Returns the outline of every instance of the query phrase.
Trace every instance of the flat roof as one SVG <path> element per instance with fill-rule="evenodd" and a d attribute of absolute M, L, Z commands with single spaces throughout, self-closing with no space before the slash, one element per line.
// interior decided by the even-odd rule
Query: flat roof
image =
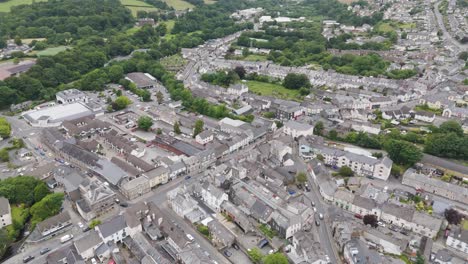
<path fill-rule="evenodd" d="M 71 104 L 67 104 L 63 105 L 61 104 L 28 112 L 23 115 L 27 120 L 34 123 L 40 120 L 48 120 L 53 123 L 62 121 L 75 119 L 81 117 L 94 114 L 90 110 L 81 103 L 73 103 Z"/>

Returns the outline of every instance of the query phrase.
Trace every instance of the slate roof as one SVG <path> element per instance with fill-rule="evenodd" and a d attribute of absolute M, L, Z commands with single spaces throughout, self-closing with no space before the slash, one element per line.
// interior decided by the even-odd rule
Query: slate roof
<path fill-rule="evenodd" d="M 80 254 L 86 251 L 87 250 L 97 246 L 101 243 L 103 242 L 97 231 L 93 230 L 91 230 L 84 236 L 74 242 L 75 247 Z"/>
<path fill-rule="evenodd" d="M 115 217 L 97 226 L 97 227 L 103 238 L 109 237 L 110 236 L 126 228 L 127 226 L 124 215 L 119 215 Z"/>

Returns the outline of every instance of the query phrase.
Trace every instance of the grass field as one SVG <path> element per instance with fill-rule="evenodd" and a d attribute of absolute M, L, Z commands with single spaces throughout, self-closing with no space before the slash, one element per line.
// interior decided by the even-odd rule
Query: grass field
<path fill-rule="evenodd" d="M 0 12 L 10 12 L 11 7 L 14 6 L 26 4 L 32 4 L 33 0 L 11 0 L 9 1 L 0 3 Z M 34 2 L 43 2 L 48 0 L 37 0 Z"/>
<path fill-rule="evenodd" d="M 186 2 L 182 0 L 162 0 L 165 2 L 170 6 L 177 10 L 184 10 L 190 8 L 195 8 L 193 7 L 195 6 L 190 3 Z"/>
<path fill-rule="evenodd" d="M 131 10 L 133 16 L 137 17 L 137 12 L 140 11 L 157 11 L 158 9 L 149 4 L 139 0 L 120 0 L 121 3 L 129 9 Z"/>
<path fill-rule="evenodd" d="M 301 98 L 300 94 L 298 90 L 289 90 L 278 84 L 276 84 L 254 81 L 247 81 L 247 85 L 250 91 L 256 94 L 262 95 L 265 96 L 272 96 L 277 98 L 295 100 L 300 100 Z"/>
<path fill-rule="evenodd" d="M 216 0 L 204 0 L 204 3 L 210 5 L 208 4 L 213 4 L 217 2 Z"/>
<path fill-rule="evenodd" d="M 244 58 L 242 58 L 242 60 L 249 61 L 265 61 L 267 60 L 267 56 L 263 55 L 251 54 L 249 55 Z"/>
<path fill-rule="evenodd" d="M 187 60 L 183 59 L 181 55 L 178 54 L 163 58 L 160 60 L 161 64 L 162 65 L 168 70 L 174 72 L 176 72 L 180 70 L 187 64 Z"/>
<path fill-rule="evenodd" d="M 62 51 L 64 51 L 68 48 L 70 48 L 67 46 L 57 46 L 59 47 L 48 48 L 42 51 L 37 52 L 37 56 L 39 57 L 44 56 L 52 56 L 57 54 Z"/>
<path fill-rule="evenodd" d="M 383 32 L 389 32 L 394 31 L 399 28 L 400 29 L 409 29 L 417 27 L 415 23 L 395 23 L 393 22 L 389 23 L 385 22 L 383 23 L 379 23 L 377 26 L 377 30 Z"/>

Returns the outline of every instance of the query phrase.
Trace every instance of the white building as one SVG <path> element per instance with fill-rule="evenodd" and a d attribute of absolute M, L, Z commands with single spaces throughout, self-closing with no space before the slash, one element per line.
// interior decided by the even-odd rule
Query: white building
<path fill-rule="evenodd" d="M 201 193 L 202 199 L 210 208 L 211 208 L 217 211 L 218 213 L 221 209 L 221 205 L 224 201 L 228 201 L 228 195 L 220 189 L 207 182 L 202 185 Z"/>
<path fill-rule="evenodd" d="M 93 112 L 83 104 L 76 102 L 72 103 L 62 104 L 35 110 L 28 111 L 23 114 L 24 119 L 29 122 L 30 125 L 34 127 L 53 127 L 60 126 L 63 121 L 72 120 L 79 118 L 93 115 Z"/>
<path fill-rule="evenodd" d="M 463 252 L 467 254 L 468 254 L 468 230 L 464 230 L 463 228 L 458 227 L 454 227 L 450 232 L 447 238 L 446 243 L 447 246 Z"/>
<path fill-rule="evenodd" d="M 311 125 L 298 122 L 293 120 L 290 120 L 284 124 L 283 132 L 287 135 L 289 135 L 295 138 L 302 136 L 308 136 L 313 135 L 313 133 L 314 127 Z"/>
<path fill-rule="evenodd" d="M 195 137 L 195 141 L 200 144 L 203 145 L 204 145 L 212 141 L 213 141 L 214 137 L 214 133 L 208 130 L 206 130 L 200 133 Z"/>
<path fill-rule="evenodd" d="M 99 232 L 99 235 L 105 244 L 106 242 L 112 241 L 115 243 L 119 242 L 123 242 L 121 241 L 128 236 L 127 226 L 124 215 L 118 215 L 110 220 L 99 225 L 95 227 L 95 230 Z"/>
<path fill-rule="evenodd" d="M 431 112 L 423 111 L 417 111 L 415 114 L 415 115 L 414 119 L 425 122 L 430 123 L 432 123 L 433 122 L 435 118 L 435 114 Z"/>
<path fill-rule="evenodd" d="M 89 99 L 89 98 L 86 94 L 79 90 L 75 89 L 71 89 L 67 90 L 61 91 L 56 94 L 56 101 L 60 104 L 67 104 L 80 102 L 84 103 L 88 103 Z"/>
<path fill-rule="evenodd" d="M 11 224 L 12 224 L 11 209 L 8 199 L 7 199 L 4 197 L 0 197 L 0 229 Z"/>

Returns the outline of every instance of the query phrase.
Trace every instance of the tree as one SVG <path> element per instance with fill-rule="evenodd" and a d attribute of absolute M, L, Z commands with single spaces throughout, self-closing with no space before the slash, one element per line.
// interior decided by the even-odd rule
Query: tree
<path fill-rule="evenodd" d="M 163 134 L 162 133 L 162 129 L 161 128 L 157 128 L 156 130 L 156 134 L 159 135 Z"/>
<path fill-rule="evenodd" d="M 317 154 L 316 158 L 319 160 L 323 162 L 325 158 L 324 157 L 322 154 Z"/>
<path fill-rule="evenodd" d="M 370 225 L 372 227 L 377 227 L 378 225 L 378 219 L 376 215 L 368 214 L 363 217 L 363 223 L 366 225 Z"/>
<path fill-rule="evenodd" d="M 304 87 L 306 88 L 310 88 L 311 84 L 309 78 L 304 74 L 289 73 L 284 79 L 283 84 L 284 87 L 288 89 L 299 89 Z"/>
<path fill-rule="evenodd" d="M 335 129 L 331 129 L 333 130 L 330 130 L 328 134 L 328 138 L 332 140 L 337 140 L 338 138 L 338 134 L 336 130 Z"/>
<path fill-rule="evenodd" d="M 0 118 L 0 137 L 5 138 L 9 137 L 11 133 L 11 127 L 9 123 L 7 122 L 6 118 L 2 118 L 4 117 Z"/>
<path fill-rule="evenodd" d="M 322 121 L 318 121 L 315 125 L 313 131 L 314 135 L 319 135 L 319 136 L 323 135 L 324 125 Z"/>
<path fill-rule="evenodd" d="M 9 247 L 11 242 L 12 242 L 10 238 L 9 237 L 8 232 L 6 228 L 2 228 L 1 230 L 0 228 L 0 258 L 2 258 L 7 251 Z"/>
<path fill-rule="evenodd" d="M 116 99 L 112 104 L 112 108 L 115 110 L 120 110 L 124 109 L 133 102 L 127 97 L 125 96 L 120 96 L 116 98 Z"/>
<path fill-rule="evenodd" d="M 236 66 L 234 70 L 235 74 L 236 72 L 237 74 L 238 75 L 240 79 L 244 79 L 246 74 L 246 71 L 244 67 L 242 66 Z"/>
<path fill-rule="evenodd" d="M 304 172 L 298 172 L 296 175 L 296 180 L 297 182 L 302 184 L 306 182 L 307 182 L 308 178 L 307 179 L 307 174 Z"/>
<path fill-rule="evenodd" d="M 158 91 L 156 94 L 158 104 L 162 104 L 162 103 L 164 99 L 164 97 L 161 91 Z"/>
<path fill-rule="evenodd" d="M 150 130 L 153 124 L 153 121 L 151 117 L 147 116 L 141 116 L 138 120 L 138 128 L 139 128 L 146 131 Z"/>
<path fill-rule="evenodd" d="M 422 151 L 412 144 L 404 141 L 391 139 L 386 141 L 383 146 L 385 151 L 387 151 L 390 158 L 394 162 L 398 164 L 412 166 L 422 158 Z"/>
<path fill-rule="evenodd" d="M 251 259 L 253 263 L 259 264 L 261 261 L 263 257 L 263 255 L 259 249 L 255 247 L 256 248 L 252 248 L 249 252 L 248 250 L 248 255 L 250 259 Z"/>
<path fill-rule="evenodd" d="M 284 254 L 277 252 L 279 253 L 270 254 L 264 257 L 263 260 L 263 264 L 287 264 L 289 263 L 287 258 Z"/>
<path fill-rule="evenodd" d="M 59 213 L 61 208 L 64 197 L 64 193 L 53 193 L 44 197 L 41 201 L 37 202 L 31 207 L 30 211 L 32 219 L 31 221 L 33 226 L 42 221 L 50 217 Z"/>
<path fill-rule="evenodd" d="M 39 202 L 40 201 L 50 193 L 50 192 L 48 188 L 44 182 L 40 182 L 34 189 L 34 198 L 35 202 Z"/>
<path fill-rule="evenodd" d="M 111 82 L 117 82 L 121 79 L 122 79 L 124 72 L 123 67 L 119 65 L 113 65 L 108 68 L 108 77 Z"/>
<path fill-rule="evenodd" d="M 22 45 L 22 41 L 20 37 L 18 36 L 17 35 L 14 39 L 15 44 L 19 46 L 21 46 Z"/>
<path fill-rule="evenodd" d="M 452 208 L 448 209 L 446 209 L 444 213 L 446 219 L 450 224 L 457 225 L 462 221 L 463 216 L 456 210 Z"/>
<path fill-rule="evenodd" d="M 418 251 L 416 259 L 415 264 L 424 264 L 425 262 L 424 258 Z"/>
<path fill-rule="evenodd" d="M 453 120 L 450 120 L 443 123 L 439 126 L 439 131 L 442 133 L 450 133 L 452 132 L 458 135 L 459 136 L 463 136 L 464 131 L 463 130 L 461 126 L 458 122 Z"/>
<path fill-rule="evenodd" d="M 97 226 L 103 223 L 102 222 L 102 221 L 98 219 L 94 219 L 90 222 L 89 227 L 91 229 L 93 229 Z"/>
<path fill-rule="evenodd" d="M 181 134 L 181 132 L 180 125 L 178 121 L 176 121 L 173 126 L 174 133 L 179 134 L 177 135 Z"/>
<path fill-rule="evenodd" d="M 202 120 L 199 119 L 195 122 L 194 127 L 193 138 L 194 138 L 203 131 L 204 123 Z"/>
<path fill-rule="evenodd" d="M 354 173 L 350 167 L 347 166 L 343 166 L 339 169 L 338 174 L 344 177 L 349 177 L 353 176 Z"/>

